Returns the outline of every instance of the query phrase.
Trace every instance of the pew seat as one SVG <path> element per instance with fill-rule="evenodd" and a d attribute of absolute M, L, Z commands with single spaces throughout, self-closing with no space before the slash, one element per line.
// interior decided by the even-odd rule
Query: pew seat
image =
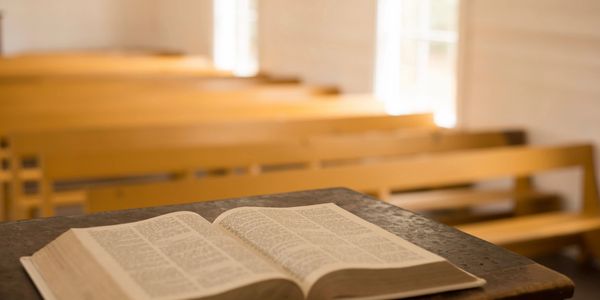
<path fill-rule="evenodd" d="M 429 217 L 446 224 L 453 225 L 461 224 L 490 219 L 512 216 L 559 210 L 563 208 L 562 198 L 558 193 L 537 189 L 532 186 L 531 188 L 517 190 L 512 188 L 486 188 L 466 187 L 392 194 L 388 202 L 406 209 L 425 214 Z"/>
<path fill-rule="evenodd" d="M 600 217 L 596 214 L 592 214 L 577 212 L 556 212 L 537 215 L 524 216 L 501 220 L 497 220 L 456 226 L 460 230 L 519 253 L 532 256 L 551 252 L 570 244 L 583 244 L 596 258 L 600 258 Z"/>

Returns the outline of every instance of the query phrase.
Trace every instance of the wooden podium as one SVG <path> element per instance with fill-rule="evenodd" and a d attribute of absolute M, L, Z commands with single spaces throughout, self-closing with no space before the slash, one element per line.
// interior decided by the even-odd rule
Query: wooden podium
<path fill-rule="evenodd" d="M 446 258 L 458 266 L 475 275 L 486 279 L 487 284 L 481 288 L 440 294 L 418 298 L 453 299 L 495 299 L 500 298 L 523 299 L 560 299 L 571 298 L 575 287 L 569 278 L 523 257 L 444 225 L 370 197 L 347 189 L 336 188 L 215 201 L 127 210 L 81 216 L 59 217 L 0 223 L 0 299 L 41 299 L 40 295 L 19 262 L 19 257 L 30 255 L 70 228 L 108 225 L 136 221 L 175 211 L 187 210 L 196 212 L 210 221 L 223 212 L 231 208 L 242 206 L 266 206 L 279 207 L 296 206 L 331 202 L 417 245 Z"/>

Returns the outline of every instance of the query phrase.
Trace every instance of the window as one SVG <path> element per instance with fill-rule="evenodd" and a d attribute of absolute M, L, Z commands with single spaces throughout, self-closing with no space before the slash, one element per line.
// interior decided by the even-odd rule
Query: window
<path fill-rule="evenodd" d="M 218 69 L 232 71 L 239 76 L 252 76 L 258 71 L 257 52 L 257 11 L 256 4 L 257 0 L 213 0 L 214 14 L 214 40 L 213 55 L 215 65 Z"/>
<path fill-rule="evenodd" d="M 383 101 L 391 114 L 399 114 L 423 112 L 434 112 L 437 125 L 452 128 L 456 122 L 455 92 L 458 27 L 458 0 L 378 0 L 376 69 L 375 74 L 375 95 Z"/>

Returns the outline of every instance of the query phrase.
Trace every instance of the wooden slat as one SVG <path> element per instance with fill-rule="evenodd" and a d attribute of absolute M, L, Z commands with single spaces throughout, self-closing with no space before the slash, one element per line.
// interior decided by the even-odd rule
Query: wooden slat
<path fill-rule="evenodd" d="M 184 92 L 183 94 L 173 92 L 157 93 L 150 89 L 144 88 L 130 95 L 119 92 L 109 93 L 92 93 L 96 96 L 87 97 L 80 92 L 75 91 L 70 102 L 65 102 L 62 95 L 66 92 L 56 91 L 56 95 L 60 95 L 60 101 L 37 96 L 41 101 L 27 103 L 22 99 L 13 99 L 16 104 L 10 105 L 0 102 L 0 135 L 15 132 L 92 128 L 147 127 L 203 124 L 217 122 L 275 120 L 326 118 L 353 116 L 386 115 L 384 105 L 370 96 L 336 96 L 328 95 L 320 96 L 289 94 L 285 96 L 271 96 L 267 98 L 262 94 L 244 92 L 225 95 L 214 94 L 210 95 Z M 429 127 L 433 126 L 432 120 L 427 120 Z M 112 118 L 105 118 L 108 114 Z"/>
<path fill-rule="evenodd" d="M 0 170 L 0 183 L 7 182 L 8 182 L 12 179 L 12 175 L 10 171 L 6 171 Z"/>
<path fill-rule="evenodd" d="M 143 148 L 162 148 L 214 144 L 284 140 L 298 141 L 300 139 L 318 135 L 366 132 L 371 131 L 390 131 L 411 128 L 435 128 L 431 113 L 399 116 L 374 115 L 317 117 L 307 119 L 212 122 L 174 126 L 141 126 L 117 129 L 113 128 L 88 130 L 64 130 L 37 132 L 29 132 L 10 135 L 12 150 L 18 156 L 36 155 L 41 151 L 45 153 L 60 152 L 64 149 L 76 149 L 81 152 L 95 152 L 99 144 L 104 149 L 133 150 Z"/>
<path fill-rule="evenodd" d="M 243 84 L 228 78 L 226 83 L 214 83 L 179 80 L 163 81 L 156 80 L 100 81 L 85 81 L 49 82 L 25 84 L 8 84 L 0 82 L 0 92 L 4 95 L 0 100 L 0 104 L 3 109 L 0 115 L 5 116 L 11 113 L 21 116 L 25 114 L 44 113 L 48 114 L 52 113 L 69 112 L 68 104 L 82 110 L 88 109 L 127 109 L 133 106 L 141 106 L 145 104 L 157 108 L 163 107 L 168 109 L 170 105 L 175 104 L 189 108 L 207 106 L 218 104 L 229 106 L 233 103 L 243 105 L 254 103 L 269 103 L 303 101 L 314 100 L 335 100 L 337 97 L 327 97 L 319 98 L 319 96 L 336 96 L 331 87 L 317 87 L 294 84 L 271 84 L 267 83 Z M 157 99 L 168 99 L 169 101 L 158 102 Z"/>
<path fill-rule="evenodd" d="M 170 75 L 217 76 L 232 76 L 230 72 L 216 71 L 205 57 L 168 56 L 103 54 L 97 53 L 66 53 L 64 54 L 53 54 L 18 56 L 10 58 L 4 58 L 0 60 L 0 76 L 28 76 L 33 75 L 56 76 L 96 76 L 103 75 L 117 76 L 155 74 Z"/>
<path fill-rule="evenodd" d="M 420 131 L 419 134 L 402 134 L 390 133 L 373 136 L 365 135 L 319 136 L 308 140 L 230 145 L 218 146 L 199 146 L 179 148 L 151 149 L 133 151 L 124 149 L 107 150 L 100 147 L 95 148 L 99 151 L 82 153 L 79 148 L 57 148 L 44 155 L 44 176 L 52 181 L 90 178 L 133 176 L 156 173 L 169 173 L 189 169 L 206 169 L 272 165 L 291 163 L 307 163 L 337 161 L 366 158 L 387 158 L 427 152 L 449 151 L 455 149 L 481 148 L 508 145 L 507 136 L 517 131 L 500 132 L 496 131 L 466 132 L 448 131 L 443 133 L 436 131 Z"/>
<path fill-rule="evenodd" d="M 600 218 L 596 215 L 587 215 L 579 213 L 573 213 L 559 212 L 513 218 L 502 220 L 456 226 L 460 230 L 496 244 L 509 247 L 514 244 L 557 237 L 567 236 L 600 229 Z"/>
<path fill-rule="evenodd" d="M 444 153 L 435 155 L 400 159 L 393 161 L 360 165 L 343 166 L 331 168 L 265 173 L 258 176 L 233 176 L 225 178 L 211 178 L 183 183 L 162 183 L 93 189 L 89 194 L 92 208 L 101 210 L 108 209 L 120 209 L 172 203 L 179 203 L 256 194 L 264 194 L 316 188 L 343 186 L 366 192 L 378 190 L 382 187 L 398 190 L 437 186 L 445 186 L 488 179 L 531 175 L 541 171 L 580 165 L 583 156 L 591 154 L 591 149 L 587 144 L 561 147 L 511 147 L 500 149 L 469 150 L 453 153 Z"/>
<path fill-rule="evenodd" d="M 31 196 L 20 196 L 20 197 L 19 201 L 15 202 L 17 203 L 24 209 L 30 209 L 40 207 L 42 200 L 38 195 L 33 195 Z"/>
<path fill-rule="evenodd" d="M 29 169 L 19 169 L 17 177 L 18 175 L 19 180 L 24 181 L 36 181 L 42 178 L 42 170 L 38 168 L 33 168 Z"/>
<path fill-rule="evenodd" d="M 2 148 L 0 148 L 0 160 L 9 158 L 10 157 L 10 153 L 8 149 Z"/>
<path fill-rule="evenodd" d="M 86 199 L 86 192 L 81 190 L 77 190 L 73 191 L 68 191 L 54 192 L 52 195 L 52 201 L 58 205 L 84 204 Z"/>
<path fill-rule="evenodd" d="M 356 98 L 347 100 L 324 102 L 317 100 L 259 104 L 255 103 L 239 104 L 232 103 L 228 105 L 217 103 L 209 105 L 181 105 L 168 107 L 147 105 L 142 104 L 125 109 L 117 105 L 94 109 L 90 107 L 78 109 L 72 108 L 73 112 L 45 112 L 20 114 L 14 113 L 0 118 L 0 133 L 44 131 L 99 128 L 109 129 L 126 128 L 159 127 L 186 126 L 194 127 L 199 125 L 222 124 L 234 121 L 233 123 L 250 122 L 268 122 L 295 121 L 352 117 L 379 117 L 386 116 L 384 105 L 368 98 Z M 412 120 L 405 125 L 434 127 L 432 120 L 424 115 L 410 117 Z M 105 118 L 108 114 L 112 118 Z M 406 116 L 405 121 L 411 119 Z M 28 122 L 22 121 L 28 118 Z"/>
<path fill-rule="evenodd" d="M 395 205 L 414 211 L 423 211 L 445 209 L 457 209 L 466 208 L 501 202 L 513 202 L 525 199 L 529 201 L 542 198 L 557 197 L 556 193 L 552 193 L 536 190 L 531 190 L 520 192 L 510 189 L 483 189 L 479 190 L 470 188 L 469 189 L 461 188 L 463 189 L 437 190 L 424 192 L 404 193 L 398 194 L 392 197 L 389 202 Z"/>

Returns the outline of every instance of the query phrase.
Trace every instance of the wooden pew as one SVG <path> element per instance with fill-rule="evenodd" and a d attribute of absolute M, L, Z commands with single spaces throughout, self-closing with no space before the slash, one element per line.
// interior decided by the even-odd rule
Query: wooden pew
<path fill-rule="evenodd" d="M 420 115 L 347 117 L 343 118 L 324 118 L 290 121 L 264 121 L 209 123 L 191 126 L 113 128 L 90 130 L 69 130 L 50 132 L 28 132 L 9 135 L 12 172 L 11 182 L 14 202 L 12 212 L 13 219 L 26 217 L 20 202 L 39 202 L 39 200 L 29 200 L 22 185 L 27 182 L 39 182 L 43 177 L 39 167 L 44 165 L 47 157 L 56 154 L 81 155 L 107 151 L 129 153 L 151 149 L 155 150 L 248 142 L 281 141 L 291 141 L 300 142 L 312 136 L 327 134 L 337 134 L 376 131 L 393 131 L 410 128 L 434 128 L 431 114 Z M 32 166 L 26 167 L 30 161 L 38 161 Z"/>
<path fill-rule="evenodd" d="M 129 98 L 113 100 L 101 97 L 88 99 L 88 101 L 75 100 L 72 104 L 60 106 L 47 101 L 44 105 L 12 111 L 0 110 L 0 133 L 25 131 L 54 130 L 74 128 L 108 128 L 150 126 L 168 126 L 180 124 L 232 121 L 301 119 L 331 117 L 377 115 L 386 115 L 384 104 L 369 96 L 362 95 L 314 96 L 307 99 L 294 101 L 220 101 L 216 98 L 211 101 L 201 101 L 195 96 L 172 100 L 179 105 L 168 105 L 170 97 L 149 94 L 138 101 Z"/>
<path fill-rule="evenodd" d="M 593 148 L 589 145 L 570 145 L 572 146 L 515 147 L 469 150 L 436 154 L 358 165 L 346 165 L 328 168 L 289 170 L 257 174 L 245 174 L 233 176 L 211 177 L 182 181 L 91 188 L 88 192 L 89 211 L 98 211 L 181 203 L 258 194 L 273 193 L 337 186 L 343 186 L 362 191 L 371 192 L 386 189 L 410 189 L 442 186 L 480 180 L 532 175 L 553 170 L 576 167 L 583 171 L 582 211 L 576 212 L 565 211 L 514 217 L 505 220 L 475 223 L 458 227 L 466 232 L 510 249 L 529 255 L 533 255 L 570 244 L 581 242 L 587 246 L 586 251 L 600 257 L 600 210 L 593 158 Z"/>
<path fill-rule="evenodd" d="M 35 76 L 25 77 L 0 77 L 0 90 L 4 96 L 1 100 L 6 101 L 16 97 L 23 99 L 42 93 L 51 97 L 53 92 L 75 89 L 79 92 L 87 92 L 81 88 L 85 87 L 95 92 L 100 89 L 104 91 L 111 89 L 123 88 L 140 86 L 145 89 L 169 88 L 184 89 L 200 91 L 231 91 L 248 89 L 263 85 L 269 85 L 273 87 L 286 86 L 305 86 L 296 78 L 275 78 L 267 76 L 239 77 L 166 77 L 159 75 L 139 77 L 132 76 L 126 77 L 54 77 Z M 328 93 L 339 93 L 334 87 L 326 86 Z M 40 91 L 35 93 L 35 89 Z"/>
<path fill-rule="evenodd" d="M 150 104 L 168 106 L 174 106 L 180 103 L 201 105 L 229 101 L 247 102 L 262 101 L 280 102 L 294 100 L 312 100 L 311 96 L 330 95 L 335 95 L 339 92 L 335 88 L 326 86 L 309 86 L 291 83 L 287 84 L 275 83 L 248 83 L 244 86 L 238 86 L 234 81 L 233 85 L 225 81 L 219 82 L 212 86 L 213 82 L 176 80 L 161 80 L 89 81 L 73 81 L 54 83 L 0 84 L 0 92 L 3 96 L 0 100 L 0 106 L 4 114 L 39 111 L 41 106 L 49 109 L 48 113 L 55 111 L 65 110 L 64 106 L 86 104 L 93 107 L 146 105 Z M 158 100 L 164 100 L 159 103 L 152 103 Z M 226 79 L 230 82 L 235 80 Z"/>
<path fill-rule="evenodd" d="M 367 102 L 362 99 L 347 101 L 344 105 L 333 103 L 320 104 L 321 100 L 311 100 L 313 94 L 322 94 L 321 89 L 307 88 L 300 90 L 294 88 L 289 90 L 279 85 L 274 88 L 256 88 L 251 96 L 246 93 L 217 93 L 205 94 L 201 100 L 195 93 L 178 99 L 171 90 L 163 96 L 146 86 L 138 87 L 142 92 L 141 96 L 136 92 L 137 98 L 126 94 L 116 98 L 113 92 L 106 94 L 92 90 L 90 94 L 86 94 L 77 89 L 73 90 L 72 99 L 63 89 L 53 89 L 55 97 L 39 97 L 33 101 L 28 97 L 12 99 L 16 107 L 9 108 L 5 103 L 1 103 L 0 116 L 0 135 L 4 140 L 9 132 L 59 130 L 77 128 L 105 128 L 182 125 L 187 124 L 202 124 L 232 119 L 247 120 L 301 118 L 319 116 L 352 114 L 367 114 L 371 111 L 376 111 L 378 115 L 384 112 L 380 103 Z M 296 102 L 279 105 L 275 102 L 282 100 Z M 342 100 L 346 101 L 348 97 L 335 97 L 333 101 Z M 38 94 L 40 90 L 32 90 L 30 97 Z M 324 96 L 323 101 L 329 102 L 330 98 Z M 308 99 L 307 104 L 301 103 Z"/>
<path fill-rule="evenodd" d="M 198 56 L 175 56 L 131 54 L 85 53 L 56 53 L 52 54 L 27 55 L 17 56 L 0 59 L 0 77 L 39 76 L 141 76 L 159 74 L 163 76 L 172 76 L 231 77 L 231 72 L 220 71 L 215 69 L 207 58 Z"/>
<path fill-rule="evenodd" d="M 61 85 L 28 85 L 20 86 L 0 87 L 0 92 L 3 96 L 0 100 L 0 115 L 6 124 L 11 120 L 16 123 L 20 120 L 24 123 L 23 118 L 63 115 L 68 114 L 100 113 L 112 112 L 129 113 L 133 116 L 149 111 L 184 111 L 189 108 L 198 111 L 204 109 L 236 110 L 235 106 L 249 107 L 256 106 L 272 106 L 276 107 L 287 102 L 299 102 L 298 107 L 303 106 L 300 102 L 315 103 L 326 101 L 340 101 L 347 98 L 336 95 L 337 91 L 331 87 L 308 86 L 292 84 L 261 84 L 242 89 L 222 90 L 207 90 L 192 83 L 180 83 L 158 84 L 143 81 L 130 83 L 126 82 L 111 83 L 84 83 Z M 373 101 L 376 107 L 380 106 Z"/>
<path fill-rule="evenodd" d="M 125 150 L 152 147 L 170 147 L 244 142 L 255 142 L 290 139 L 297 140 L 316 135 L 390 131 L 413 129 L 422 129 L 429 130 L 437 128 L 433 122 L 433 116 L 429 114 L 418 114 L 395 116 L 377 114 L 373 115 L 360 115 L 327 115 L 308 118 L 302 118 L 278 119 L 278 117 L 208 122 L 200 122 L 180 125 L 160 126 L 151 126 L 147 123 L 136 126 L 124 127 L 98 124 L 90 129 L 84 128 L 59 128 L 59 130 L 40 130 L 30 131 L 22 129 L 18 132 L 9 136 L 13 153 L 22 156 L 34 155 L 39 151 L 48 151 L 48 147 L 52 147 L 61 151 L 68 148 L 83 151 L 91 151 L 100 145 L 105 149 L 120 149 Z"/>
<path fill-rule="evenodd" d="M 229 173 L 244 172 L 259 173 L 266 169 L 277 167 L 301 167 L 316 168 L 328 163 L 344 164 L 351 163 L 360 163 L 365 159 L 380 159 L 420 153 L 472 148 L 502 146 L 520 141 L 523 133 L 519 131 L 447 132 L 434 131 L 370 135 L 322 136 L 297 141 L 239 144 L 233 145 L 159 149 L 154 148 L 144 150 L 127 147 L 120 149 L 97 149 L 85 151 L 70 148 L 43 154 L 43 177 L 46 205 L 81 204 L 86 196 L 80 191 L 61 193 L 55 191 L 54 187 L 57 182 L 65 181 L 100 180 L 108 178 L 125 178 L 144 175 L 168 174 L 177 178 L 193 178 L 197 172 L 226 169 Z M 24 205 L 29 207 L 40 205 L 39 200 L 35 199 Z"/>
<path fill-rule="evenodd" d="M 508 182 L 513 187 L 479 187 L 475 184 L 454 186 L 406 192 L 393 193 L 387 201 L 413 211 L 418 212 L 445 224 L 455 226 L 475 222 L 544 212 L 561 210 L 563 206 L 562 196 L 553 191 L 539 189 L 531 182 L 525 187 L 518 185 L 520 181 L 530 177 L 514 178 Z"/>

